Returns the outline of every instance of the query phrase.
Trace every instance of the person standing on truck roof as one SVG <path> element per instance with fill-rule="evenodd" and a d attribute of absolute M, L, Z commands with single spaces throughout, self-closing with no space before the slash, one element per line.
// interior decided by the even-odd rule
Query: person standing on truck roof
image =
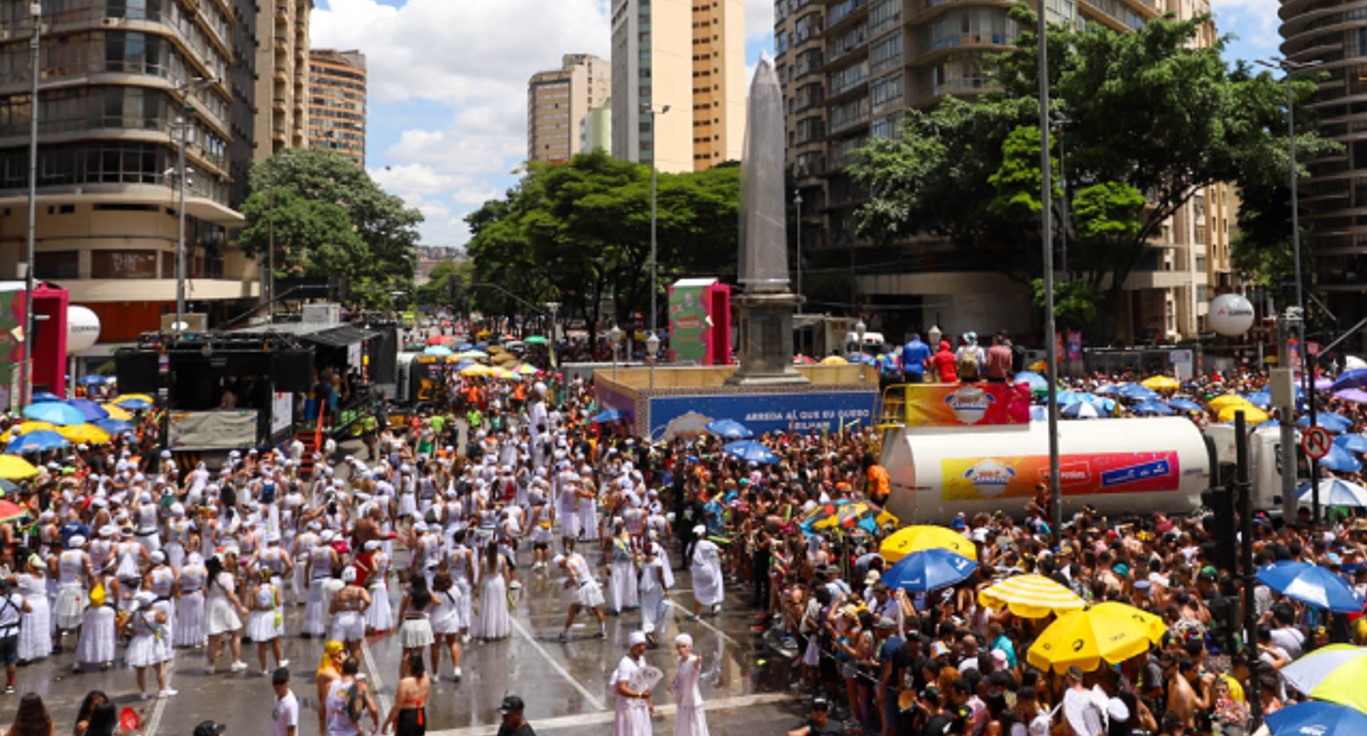
<path fill-rule="evenodd" d="M 941 340 L 938 352 L 930 358 L 929 362 L 934 376 L 941 383 L 956 383 L 958 380 L 955 355 L 951 350 L 950 343 L 946 340 Z"/>
<path fill-rule="evenodd" d="M 986 354 L 986 374 L 988 382 L 1005 383 L 1010 379 L 1012 371 L 1012 360 L 1013 356 L 1007 333 L 1003 330 L 993 337 L 993 344 Z"/>
<path fill-rule="evenodd" d="M 901 357 L 902 369 L 905 380 L 910 383 L 922 383 L 925 379 L 926 365 L 932 355 L 931 349 L 922 339 L 920 333 L 912 332 L 909 340 L 902 348 Z"/>

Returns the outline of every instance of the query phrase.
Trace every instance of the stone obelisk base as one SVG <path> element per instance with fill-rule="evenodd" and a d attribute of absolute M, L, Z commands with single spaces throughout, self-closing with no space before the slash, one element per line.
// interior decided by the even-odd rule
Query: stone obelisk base
<path fill-rule="evenodd" d="M 734 296 L 732 302 L 739 314 L 739 339 L 740 367 L 725 383 L 735 386 L 776 386 L 809 384 L 809 380 L 795 369 L 793 363 L 793 315 L 803 300 L 801 296 L 785 291 L 774 293 L 750 293 Z"/>

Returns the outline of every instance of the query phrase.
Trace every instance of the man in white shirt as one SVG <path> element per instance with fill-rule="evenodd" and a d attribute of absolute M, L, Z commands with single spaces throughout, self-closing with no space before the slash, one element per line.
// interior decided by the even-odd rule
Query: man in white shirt
<path fill-rule="evenodd" d="M 1051 729 L 1051 718 L 1048 710 L 1041 708 L 1034 687 L 1025 686 L 1016 692 L 1017 701 L 1016 710 L 1020 720 L 1012 726 L 1010 736 L 1049 736 Z"/>
<path fill-rule="evenodd" d="M 271 736 L 296 736 L 298 727 L 299 705 L 297 698 L 290 689 L 290 674 L 288 668 L 280 667 L 273 672 L 272 679 L 272 686 L 276 696 L 275 705 L 272 711 L 272 725 Z"/>

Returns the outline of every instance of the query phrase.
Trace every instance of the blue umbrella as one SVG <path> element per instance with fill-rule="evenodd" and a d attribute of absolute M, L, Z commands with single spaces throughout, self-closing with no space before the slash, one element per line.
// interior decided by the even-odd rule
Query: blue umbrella
<path fill-rule="evenodd" d="M 1316 417 L 1316 421 L 1318 425 L 1323 427 L 1329 431 L 1336 434 L 1341 434 L 1351 429 L 1353 423 L 1352 420 L 1337 414 L 1325 412 L 1317 412 Z M 1302 416 L 1297 422 L 1297 426 L 1304 428 L 1310 426 L 1310 420 L 1308 416 Z"/>
<path fill-rule="evenodd" d="M 1107 396 L 1117 392 L 1122 387 L 1130 384 L 1105 384 L 1094 388 L 1092 392 L 1098 395 L 1102 395 Z"/>
<path fill-rule="evenodd" d="M 1030 421 L 1047 421 L 1048 417 L 1048 406 L 1035 405 L 1030 407 Z"/>
<path fill-rule="evenodd" d="M 1132 401 L 1142 402 L 1143 401 L 1157 401 L 1161 398 L 1158 393 L 1141 385 L 1136 383 L 1127 384 L 1117 389 L 1116 393 L 1121 396 Z"/>
<path fill-rule="evenodd" d="M 1188 398 L 1180 397 L 1169 400 L 1167 403 L 1170 408 L 1185 412 L 1201 412 L 1205 410 L 1198 402 Z"/>
<path fill-rule="evenodd" d="M 133 431 L 135 427 L 132 423 L 124 420 L 109 418 L 94 420 L 93 424 L 111 435 Z"/>
<path fill-rule="evenodd" d="M 1338 436 L 1334 438 L 1333 443 L 1351 452 L 1362 454 L 1367 452 L 1367 436 L 1355 433 L 1346 433 Z"/>
<path fill-rule="evenodd" d="M 45 451 L 69 446 L 70 442 L 64 437 L 56 432 L 49 430 L 37 430 L 18 436 L 10 442 L 5 451 L 11 454 L 20 454 Z"/>
<path fill-rule="evenodd" d="M 102 375 L 96 374 L 87 374 L 80 379 L 80 383 L 87 386 L 102 385 L 106 383 L 108 379 Z"/>
<path fill-rule="evenodd" d="M 1283 595 L 1315 607 L 1341 613 L 1355 613 L 1363 610 L 1363 600 L 1359 598 L 1343 577 L 1325 568 L 1306 562 L 1280 561 L 1261 566 L 1256 573 L 1257 579 Z"/>
<path fill-rule="evenodd" d="M 1014 379 L 1015 383 L 1026 383 L 1032 392 L 1047 391 L 1048 383 L 1045 377 L 1037 373 L 1030 371 L 1022 371 L 1015 374 Z"/>
<path fill-rule="evenodd" d="M 34 420 L 46 422 L 51 424 L 64 426 L 69 425 L 83 424 L 87 422 L 85 415 L 79 410 L 60 401 L 46 401 L 28 406 L 23 411 L 24 416 Z"/>
<path fill-rule="evenodd" d="M 1133 407 L 1133 411 L 1137 414 L 1142 415 L 1165 416 L 1171 415 L 1176 412 L 1168 405 L 1158 401 L 1143 401 Z"/>
<path fill-rule="evenodd" d="M 625 415 L 620 411 L 616 409 L 608 409 L 590 418 L 590 422 L 598 424 L 612 422 L 621 420 Z"/>
<path fill-rule="evenodd" d="M 1311 700 L 1279 710 L 1267 715 L 1265 722 L 1272 736 L 1295 736 L 1312 734 L 1316 736 L 1358 736 L 1367 732 L 1367 715 L 1353 707 L 1329 702 Z"/>
<path fill-rule="evenodd" d="M 876 357 L 860 351 L 847 356 L 848 363 L 857 364 L 876 365 Z"/>
<path fill-rule="evenodd" d="M 725 444 L 723 450 L 727 454 L 745 461 L 761 464 L 771 464 L 779 461 L 779 456 L 762 444 L 752 440 L 740 440 Z"/>
<path fill-rule="evenodd" d="M 96 402 L 86 399 L 75 399 L 64 402 L 68 405 L 80 411 L 87 421 L 91 422 L 109 417 L 109 413 L 101 406 Z"/>
<path fill-rule="evenodd" d="M 1353 388 L 1367 388 L 1367 369 L 1357 369 L 1348 371 L 1339 376 L 1330 386 L 1329 391 L 1336 392 Z"/>
<path fill-rule="evenodd" d="M 746 439 L 753 437 L 753 432 L 742 424 L 734 420 L 722 418 L 710 421 L 706 426 L 706 431 L 729 440 Z"/>
<path fill-rule="evenodd" d="M 967 578 L 978 567 L 976 561 L 945 549 L 933 548 L 914 552 L 899 561 L 882 574 L 882 582 L 890 588 L 899 588 L 914 591 L 925 592 L 953 585 Z"/>
<path fill-rule="evenodd" d="M 474 349 L 475 345 L 465 342 L 460 344 L 455 348 L 459 352 L 465 352 Z"/>
<path fill-rule="evenodd" d="M 4 479 L 0 479 L 0 496 L 11 493 L 18 492 L 19 488 L 16 484 L 11 481 Z"/>
<path fill-rule="evenodd" d="M 32 396 L 32 403 L 39 403 L 62 401 L 62 397 L 50 392 L 44 391 L 34 392 Z"/>
<path fill-rule="evenodd" d="M 117 402 L 117 406 L 127 411 L 137 412 L 151 409 L 153 404 L 142 399 L 136 398 L 131 399 L 127 399 Z"/>
<path fill-rule="evenodd" d="M 1250 403 L 1259 408 L 1265 409 L 1272 405 L 1272 399 L 1269 391 L 1265 390 L 1261 390 L 1248 395 L 1246 398 Z"/>
<path fill-rule="evenodd" d="M 1105 415 L 1100 408 L 1093 404 L 1085 401 L 1079 401 L 1063 407 L 1060 413 L 1062 416 L 1074 419 L 1092 419 L 1103 418 Z"/>
<path fill-rule="evenodd" d="M 457 372 L 463 370 L 468 367 L 476 364 L 476 362 L 472 360 L 466 359 L 467 360 L 462 360 L 455 364 L 454 368 Z"/>
<path fill-rule="evenodd" d="M 1319 503 L 1327 505 L 1367 508 L 1367 490 L 1360 485 L 1337 478 L 1324 478 L 1318 483 L 1319 495 Z M 1303 502 L 1312 503 L 1314 496 L 1311 483 L 1304 483 L 1297 491 L 1297 499 Z"/>
<path fill-rule="evenodd" d="M 1362 469 L 1362 463 L 1348 450 L 1338 445 L 1331 445 L 1328 454 L 1318 461 L 1320 466 L 1342 473 L 1356 473 Z"/>
<path fill-rule="evenodd" d="M 453 351 L 449 348 L 442 345 L 431 345 L 424 349 L 423 354 L 426 355 L 440 357 L 444 357 L 452 355 Z"/>

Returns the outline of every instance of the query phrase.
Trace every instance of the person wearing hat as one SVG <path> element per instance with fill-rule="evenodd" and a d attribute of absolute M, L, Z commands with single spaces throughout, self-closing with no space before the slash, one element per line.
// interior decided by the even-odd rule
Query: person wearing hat
<path fill-rule="evenodd" d="M 699 523 L 692 530 L 694 540 L 690 562 L 690 571 L 692 575 L 695 616 L 700 616 L 705 607 L 714 615 L 719 613 L 725 597 L 725 582 L 722 568 L 720 547 L 708 538 L 706 527 Z"/>
<path fill-rule="evenodd" d="M 676 675 L 669 688 L 676 700 L 677 706 L 675 736 L 708 736 L 709 732 L 707 725 L 699 684 L 702 662 L 702 658 L 692 652 L 693 640 L 687 633 L 678 635 L 675 639 L 675 649 L 678 655 Z"/>
<path fill-rule="evenodd" d="M 334 533 L 331 529 L 324 529 L 319 537 L 319 544 L 308 549 L 304 575 L 309 582 L 308 595 L 301 635 L 306 638 L 323 636 L 327 632 L 326 617 L 327 611 L 324 605 L 324 583 L 332 576 L 332 570 L 341 562 L 338 554 L 332 544 Z"/>
<path fill-rule="evenodd" d="M 801 725 L 787 732 L 787 736 L 835 736 L 845 733 L 843 723 L 833 722 L 830 716 L 831 706 L 830 701 L 823 697 L 819 696 L 813 699 L 808 717 Z"/>
<path fill-rule="evenodd" d="M 157 597 L 150 591 L 139 591 L 134 597 L 134 608 L 124 623 L 124 630 L 130 637 L 125 657 L 129 666 L 134 668 L 141 699 L 147 700 L 150 696 L 146 689 L 146 670 L 149 666 L 154 669 L 159 687 L 158 698 L 165 699 L 177 693 L 169 688 L 164 664 L 170 651 L 160 645 L 160 638 L 165 634 L 164 628 L 168 621 L 167 615 L 153 607 Z"/>
<path fill-rule="evenodd" d="M 17 589 L 30 608 L 23 613 L 18 650 L 18 657 L 20 662 L 32 662 L 47 657 L 52 651 L 52 627 L 47 588 L 47 565 L 38 554 L 30 554 L 25 562 L 24 571 L 17 576 Z"/>
<path fill-rule="evenodd" d="M 643 660 L 648 640 L 643 631 L 632 631 L 628 641 L 629 651 L 620 661 L 611 679 L 616 694 L 615 705 L 614 736 L 653 736 L 651 721 L 654 712 L 650 689 L 634 690 L 631 684 L 638 670 L 650 666 Z"/>
<path fill-rule="evenodd" d="M 535 732 L 524 716 L 525 703 L 518 695 L 508 695 L 503 700 L 500 706 L 499 711 L 501 718 L 501 724 L 496 736 L 536 736 Z"/>

